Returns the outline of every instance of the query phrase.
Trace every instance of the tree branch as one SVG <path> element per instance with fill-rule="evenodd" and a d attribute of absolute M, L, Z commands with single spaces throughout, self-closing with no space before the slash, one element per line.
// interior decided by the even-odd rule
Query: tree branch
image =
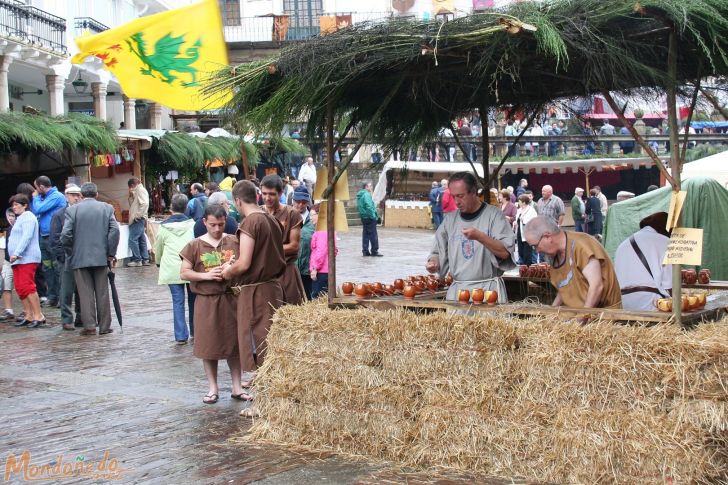
<path fill-rule="evenodd" d="M 675 181 L 653 149 L 647 143 L 626 118 L 622 109 L 618 106 L 608 90 L 602 90 L 601 92 L 614 112 L 623 124 L 630 132 L 633 138 L 639 143 L 649 156 L 655 163 L 660 171 L 669 183 L 674 187 L 675 185 Z"/>

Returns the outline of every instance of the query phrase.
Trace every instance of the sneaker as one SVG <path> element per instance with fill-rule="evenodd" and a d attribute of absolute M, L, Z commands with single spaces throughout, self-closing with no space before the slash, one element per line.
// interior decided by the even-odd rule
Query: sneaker
<path fill-rule="evenodd" d="M 143 260 L 142 263 L 143 266 L 150 266 L 150 261 L 148 260 Z"/>
<path fill-rule="evenodd" d="M 45 297 L 40 297 L 40 299 L 39 300 L 41 305 L 45 305 L 48 300 L 48 298 L 44 296 Z"/>
<path fill-rule="evenodd" d="M 127 264 L 127 267 L 140 267 L 142 266 L 142 262 L 138 261 L 132 261 Z"/>
<path fill-rule="evenodd" d="M 384 256 L 380 253 L 372 253 L 371 256 L 374 257 L 381 257 Z"/>
<path fill-rule="evenodd" d="M 43 306 L 52 307 L 57 307 L 59 306 L 59 302 L 58 300 L 54 300 L 48 299 Z"/>
<path fill-rule="evenodd" d="M 20 322 L 24 320 L 25 320 L 25 312 L 21 312 L 16 318 L 16 322 Z"/>
<path fill-rule="evenodd" d="M 11 321 L 15 320 L 15 316 L 12 310 L 6 309 L 0 316 L 0 321 Z"/>

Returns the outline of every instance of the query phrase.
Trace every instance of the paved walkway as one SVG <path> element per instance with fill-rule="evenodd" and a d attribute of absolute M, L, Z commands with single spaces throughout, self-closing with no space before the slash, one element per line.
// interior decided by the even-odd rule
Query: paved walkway
<path fill-rule="evenodd" d="M 156 286 L 156 267 L 117 269 L 117 280 L 124 312 L 124 333 L 114 321 L 115 334 L 87 337 L 60 329 L 57 310 L 47 311 L 49 325 L 36 331 L 0 323 L 0 407 L 3 419 L 0 429 L 0 449 L 5 460 L 12 452 L 19 461 L 24 450 L 30 451 L 30 465 L 69 465 L 81 462 L 95 466 L 106 457 L 106 471 L 97 477 L 54 479 L 50 483 L 98 483 L 114 477 L 118 483 L 179 484 L 248 483 L 274 484 L 355 483 L 514 483 L 510 481 L 477 479 L 450 473 L 435 477 L 431 473 L 403 474 L 381 464 L 353 461 L 339 456 L 296 452 L 278 447 L 265 447 L 230 441 L 245 434 L 250 422 L 237 416 L 244 404 L 230 399 L 230 377 L 224 364 L 220 365 L 221 400 L 215 405 L 204 405 L 201 400 L 207 388 L 200 361 L 192 356 L 192 346 L 175 346 L 172 331 L 171 303 L 168 289 Z M 339 279 L 390 280 L 397 276 L 421 273 L 433 233 L 424 231 L 381 230 L 383 258 L 361 258 L 358 227 L 340 236 Z M 24 483 L 22 472 L 12 474 L 6 483 Z"/>

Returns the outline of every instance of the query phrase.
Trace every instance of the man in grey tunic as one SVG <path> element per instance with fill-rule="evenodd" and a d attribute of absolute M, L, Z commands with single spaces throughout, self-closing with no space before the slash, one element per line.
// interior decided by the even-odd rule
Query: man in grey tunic
<path fill-rule="evenodd" d="M 475 177 L 467 172 L 457 172 L 450 177 L 448 186 L 457 206 L 458 210 L 445 215 L 442 223 L 436 232 L 434 245 L 425 267 L 431 273 L 438 272 L 441 278 L 451 272 L 453 280 L 446 297 L 447 300 L 456 300 L 459 289 L 485 288 L 487 290 L 498 290 L 498 303 L 507 303 L 506 289 L 501 276 L 506 271 L 516 267 L 513 257 L 515 242 L 514 232 L 499 208 L 481 202 L 477 194 L 477 183 Z"/>

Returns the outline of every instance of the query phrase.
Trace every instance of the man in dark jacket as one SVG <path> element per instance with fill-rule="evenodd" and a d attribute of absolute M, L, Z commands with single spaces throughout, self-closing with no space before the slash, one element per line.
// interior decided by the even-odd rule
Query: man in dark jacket
<path fill-rule="evenodd" d="M 59 294 L 59 301 L 61 313 L 61 321 L 63 329 L 72 331 L 77 326 L 82 326 L 80 319 L 80 304 L 75 284 L 73 270 L 66 263 L 66 252 L 61 242 L 60 238 L 65 220 L 65 214 L 67 207 L 62 207 L 55 212 L 51 219 L 49 240 L 51 255 L 58 269 L 60 285 Z M 65 190 L 65 195 L 69 207 L 81 201 L 81 190 L 76 184 L 69 184 Z M 75 311 L 76 315 L 75 324 L 72 309 L 73 295 L 76 294 Z"/>
<path fill-rule="evenodd" d="M 61 235 L 61 242 L 66 250 L 67 259 L 66 264 L 72 267 L 81 302 L 82 321 L 85 326 L 80 335 L 95 335 L 97 321 L 100 335 L 111 333 L 111 312 L 109 296 L 108 263 L 114 262 L 120 236 L 119 227 L 114 216 L 113 206 L 96 200 L 98 194 L 96 184 L 86 182 L 81 188 L 83 200 L 66 210 L 64 226 Z"/>
<path fill-rule="evenodd" d="M 204 217 L 204 212 L 207 205 L 207 196 L 205 195 L 204 188 L 201 183 L 193 183 L 190 188 L 190 191 L 192 196 L 189 201 L 184 215 L 196 222 Z"/>
<path fill-rule="evenodd" d="M 429 194 L 429 199 L 432 215 L 432 220 L 434 225 L 434 229 L 437 230 L 442 221 L 443 217 L 442 204 L 442 194 L 444 189 L 442 189 L 437 181 L 433 181 L 431 190 Z"/>
<path fill-rule="evenodd" d="M 229 202 L 225 194 L 221 192 L 214 192 L 209 195 L 207 205 L 219 205 L 223 207 L 227 215 L 224 229 L 224 233 L 227 234 L 235 235 L 238 229 L 238 225 L 234 218 L 230 214 Z M 194 237 L 197 238 L 207 233 L 207 229 L 204 223 L 204 218 L 196 221 L 193 229 Z"/>

